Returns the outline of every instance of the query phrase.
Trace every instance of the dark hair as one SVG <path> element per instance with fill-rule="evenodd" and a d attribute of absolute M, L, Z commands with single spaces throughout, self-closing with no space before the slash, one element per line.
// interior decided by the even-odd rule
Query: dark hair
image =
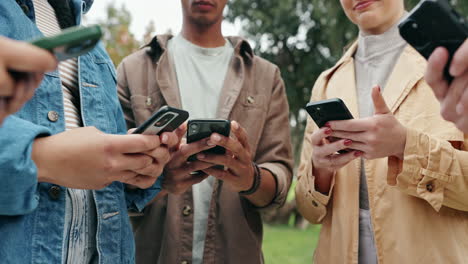
<path fill-rule="evenodd" d="M 56 14 L 57 18 L 59 24 L 62 29 L 68 28 L 76 25 L 75 17 L 74 15 L 73 8 L 70 1 L 68 0 L 48 0 L 49 3 L 53 8 Z"/>

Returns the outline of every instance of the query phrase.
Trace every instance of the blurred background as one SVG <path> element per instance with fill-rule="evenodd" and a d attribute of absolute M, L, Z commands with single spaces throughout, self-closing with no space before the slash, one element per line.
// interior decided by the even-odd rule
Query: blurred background
<path fill-rule="evenodd" d="M 342 56 L 344 48 L 357 38 L 357 28 L 349 22 L 342 10 L 338 0 L 283 0 L 279 1 L 263 0 L 230 0 L 225 14 L 226 18 L 223 24 L 223 34 L 228 35 L 239 35 L 245 37 L 255 48 L 256 54 L 276 64 L 280 67 L 287 89 L 288 98 L 290 105 L 291 132 L 297 165 L 300 154 L 302 139 L 307 115 L 303 108 L 309 100 L 313 84 L 320 73 L 333 65 Z M 94 6 L 85 17 L 86 24 L 101 24 L 105 30 L 105 43 L 116 67 L 123 58 L 150 41 L 154 35 L 167 33 L 178 34 L 182 23 L 181 0 L 134 0 L 130 1 L 118 0 L 95 0 Z M 266 223 L 263 248 L 266 264 L 311 263 L 320 227 L 310 225 L 298 215 L 294 200 L 294 183 L 284 208 L 264 217 Z M 452 0 L 451 2 L 462 15 L 468 16 L 468 0 Z M 419 0 L 406 0 L 409 11 Z"/>

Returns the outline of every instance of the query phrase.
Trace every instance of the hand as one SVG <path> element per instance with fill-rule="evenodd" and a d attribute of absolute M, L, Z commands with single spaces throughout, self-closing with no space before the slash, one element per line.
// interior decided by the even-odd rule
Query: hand
<path fill-rule="evenodd" d="M 200 153 L 196 156 L 199 160 L 212 164 L 209 168 L 203 170 L 206 174 L 211 175 L 225 182 L 225 183 L 232 191 L 237 192 L 249 190 L 252 186 L 254 181 L 255 171 L 253 164 L 253 158 L 245 129 L 240 126 L 237 122 L 233 121 L 231 124 L 231 135 L 234 137 L 225 137 L 219 134 L 215 133 L 211 135 L 209 142 L 213 145 L 224 147 L 226 150 L 226 155 L 220 155 Z M 214 165 L 221 165 L 225 166 L 225 170 L 212 167 Z"/>
<path fill-rule="evenodd" d="M 137 174 L 135 177 L 131 178 L 125 182 L 132 189 L 138 188 L 143 189 L 151 187 L 156 181 L 162 173 L 164 167 L 170 160 L 172 155 L 178 147 L 183 136 L 185 132 L 186 124 L 184 124 L 175 131 L 174 133 L 166 132 L 161 135 L 160 138 L 161 145 L 153 150 L 143 153 L 147 155 L 153 159 L 153 163 L 143 169 L 135 170 Z M 135 129 L 131 129 L 127 134 L 131 134 Z"/>
<path fill-rule="evenodd" d="M 57 62 L 53 55 L 49 52 L 28 44 L 0 37 L 0 125 L 7 115 L 15 113 L 21 108 L 23 104 L 33 96 L 35 88 L 38 87 L 43 77 L 43 73 L 47 71 L 51 71 L 57 66 Z M 12 75 L 11 71 L 18 72 Z"/>
<path fill-rule="evenodd" d="M 441 103 L 441 113 L 443 118 L 454 123 L 461 130 L 468 133 L 468 49 L 468 38 L 467 40 L 454 55 L 450 68 L 450 73 L 455 79 L 449 84 L 444 77 L 444 70 L 448 62 L 449 54 L 445 48 L 440 48 L 436 49 L 429 59 L 428 67 L 426 73 L 425 78 L 427 82 L 432 88 L 436 97 Z"/>
<path fill-rule="evenodd" d="M 157 149 L 161 147 L 159 136 L 129 135 L 108 135 L 92 127 L 86 127 L 68 131 L 52 136 L 36 139 L 33 144 L 32 158 L 38 169 L 38 182 L 46 182 L 70 188 L 81 189 L 101 189 L 115 181 L 133 184 L 142 188 L 151 186 L 162 171 L 165 159 L 163 151 Z M 143 174 L 137 172 L 148 173 L 150 177 L 139 177 Z"/>
<path fill-rule="evenodd" d="M 200 161 L 188 162 L 187 159 L 191 156 L 200 152 L 214 147 L 216 145 L 208 144 L 208 139 L 204 139 L 190 144 L 183 142 L 177 147 L 172 150 L 173 151 L 172 158 L 166 166 L 164 170 L 164 180 L 162 186 L 164 190 L 173 194 L 181 194 L 187 191 L 193 185 L 199 183 L 207 178 L 207 174 L 197 172 L 213 166 L 213 164 Z M 186 132 L 187 126 L 185 124 L 178 134 L 182 135 Z"/>
<path fill-rule="evenodd" d="M 330 127 L 332 130 L 332 136 L 345 139 L 350 140 L 348 148 L 361 151 L 365 154 L 362 156 L 366 159 L 374 159 L 393 156 L 403 159 L 406 142 L 406 129 L 393 115 L 387 106 L 378 86 L 373 88 L 372 93 L 372 97 L 374 105 L 375 113 L 373 117 L 356 120 L 335 121 L 329 122 Z"/>

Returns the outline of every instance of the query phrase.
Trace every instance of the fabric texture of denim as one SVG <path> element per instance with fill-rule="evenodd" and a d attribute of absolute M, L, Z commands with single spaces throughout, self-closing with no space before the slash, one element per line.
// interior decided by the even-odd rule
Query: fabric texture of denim
<path fill-rule="evenodd" d="M 41 85 L 36 91 L 35 96 L 14 116 L 9 117 L 0 128 L 0 197 L 0 258 L 2 263 L 61 263 L 65 214 L 66 188 L 37 182 L 37 168 L 31 159 L 32 143 L 35 138 L 60 133 L 65 130 L 63 99 L 58 71 L 47 73 Z M 134 241 L 127 210 L 141 211 L 144 207 L 160 190 L 162 177 L 148 190 L 127 191 L 124 184 L 115 182 L 102 190 L 94 191 L 98 219 L 97 236 L 97 247 L 99 254 L 99 263 L 134 263 Z M 101 43 L 97 48 L 79 58 L 79 77 L 81 110 L 84 126 L 93 126 L 106 133 L 113 134 L 126 134 L 126 126 L 116 92 L 116 75 L 114 67 Z M 28 40 L 42 36 L 35 24 L 34 10 L 31 0 L 0 0 L 0 35 L 19 40 Z M 80 24 L 82 13 L 88 11 L 92 4 L 93 0 L 72 0 L 78 25 Z M 61 117 L 55 122 L 49 121 L 48 116 L 49 111 L 55 111 Z"/>

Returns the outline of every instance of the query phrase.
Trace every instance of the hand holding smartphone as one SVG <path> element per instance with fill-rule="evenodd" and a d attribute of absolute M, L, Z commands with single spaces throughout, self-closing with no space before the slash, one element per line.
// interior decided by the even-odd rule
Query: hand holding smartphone
<path fill-rule="evenodd" d="M 189 144 L 210 137 L 213 133 L 217 133 L 223 136 L 228 137 L 230 136 L 231 125 L 230 121 L 226 120 L 212 119 L 198 119 L 194 120 L 190 120 L 188 124 L 187 137 L 187 143 Z M 214 147 L 203 152 L 203 153 L 214 154 L 222 155 L 226 153 L 225 148 L 218 146 Z M 189 157 L 188 161 L 197 161 L 196 155 L 193 155 Z"/>
<path fill-rule="evenodd" d="M 167 106 L 163 106 L 147 120 L 134 131 L 133 134 L 156 135 L 160 135 L 165 132 L 172 132 L 175 130 L 187 120 L 189 116 L 188 112 L 183 110 Z"/>
<path fill-rule="evenodd" d="M 453 57 L 455 53 L 468 37 L 468 25 L 465 19 L 459 14 L 453 8 L 447 0 L 423 0 L 411 11 L 408 17 L 399 24 L 400 35 L 424 57 L 428 59 L 437 47 L 445 47 L 448 51 L 450 56 L 449 61 L 445 69 L 445 78 L 450 82 L 454 79 L 449 73 L 449 68 Z"/>
<path fill-rule="evenodd" d="M 341 99 L 337 98 L 307 103 L 306 110 L 312 118 L 319 128 L 324 127 L 328 122 L 333 121 L 346 120 L 353 119 L 352 115 L 345 104 Z M 336 138 L 331 138 L 329 139 L 332 143 L 337 140 Z M 351 150 L 342 150 L 338 153 L 345 153 Z"/>

